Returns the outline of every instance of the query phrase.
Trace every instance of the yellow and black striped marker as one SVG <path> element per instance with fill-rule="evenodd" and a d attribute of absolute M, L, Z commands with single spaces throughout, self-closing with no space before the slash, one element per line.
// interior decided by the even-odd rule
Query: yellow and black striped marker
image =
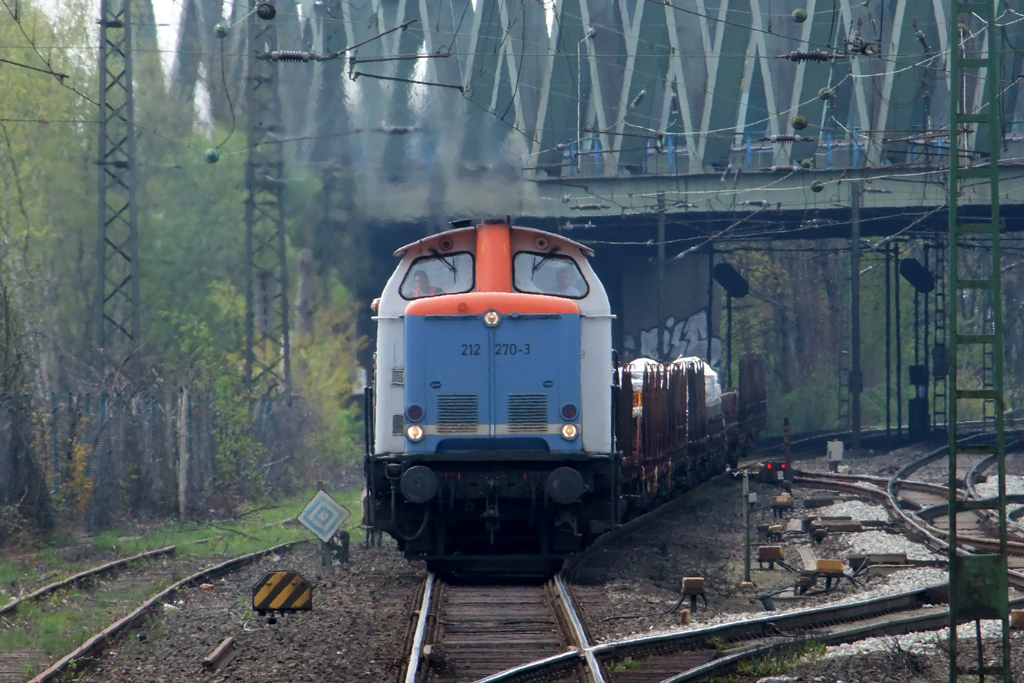
<path fill-rule="evenodd" d="M 292 611 L 307 611 L 312 609 L 313 588 L 298 572 L 284 571 L 278 571 L 265 574 L 253 587 L 253 610 L 258 613 Z"/>

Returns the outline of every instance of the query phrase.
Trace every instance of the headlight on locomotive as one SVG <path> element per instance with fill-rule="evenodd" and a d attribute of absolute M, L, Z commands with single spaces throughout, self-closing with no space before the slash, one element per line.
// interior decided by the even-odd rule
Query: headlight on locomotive
<path fill-rule="evenodd" d="M 406 435 L 409 440 L 413 442 L 418 442 L 423 438 L 424 432 L 423 428 L 418 425 L 413 425 L 407 426 L 406 431 Z"/>
<path fill-rule="evenodd" d="M 564 424 L 561 429 L 561 434 L 563 438 L 570 441 L 576 438 L 578 434 L 578 428 L 573 424 Z"/>

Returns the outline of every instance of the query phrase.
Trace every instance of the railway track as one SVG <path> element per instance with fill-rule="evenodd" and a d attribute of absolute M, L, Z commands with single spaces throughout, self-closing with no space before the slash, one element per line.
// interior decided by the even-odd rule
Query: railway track
<path fill-rule="evenodd" d="M 579 645 L 569 651 L 516 666 L 482 679 L 463 677 L 442 680 L 499 682 L 577 680 L 617 683 L 676 683 L 702 679 L 735 666 L 739 661 L 758 657 L 809 639 L 831 645 L 874 637 L 940 629 L 948 625 L 948 609 L 943 606 L 945 588 L 937 587 L 886 597 L 802 610 L 756 619 L 748 619 L 699 629 L 621 640 L 595 646 Z M 935 521 L 942 516 L 941 506 L 948 502 L 948 489 L 942 485 L 910 480 L 909 475 L 941 457 L 945 449 L 938 449 L 897 472 L 893 477 L 800 473 L 795 481 L 821 488 L 845 491 L 885 503 L 904 534 L 940 553 L 946 551 L 945 532 Z M 1011 543 L 1010 585 L 1024 589 L 1024 573 L 1015 570 L 1018 565 L 1024 568 L 1024 543 Z M 978 535 L 961 537 L 978 551 L 992 550 L 996 542 L 979 534 L 988 527 L 981 522 L 977 523 Z M 975 496 L 974 483 L 985 464 L 979 461 L 966 473 L 964 497 Z M 1024 600 L 1014 600 L 1014 606 L 1024 605 Z"/>
<path fill-rule="evenodd" d="M 457 683 L 465 681 L 488 681 L 501 672 L 540 663 L 543 670 L 555 676 L 597 666 L 593 656 L 587 654 L 590 644 L 569 592 L 559 576 L 544 583 L 456 584 L 439 580 L 432 574 L 425 578 L 408 662 L 400 679 L 408 683 Z"/>
<path fill-rule="evenodd" d="M 96 580 L 100 577 L 126 567 L 134 563 L 174 554 L 178 546 L 168 546 L 163 548 L 134 555 L 91 568 L 75 574 L 63 580 L 48 584 L 26 595 L 14 598 L 0 607 L 0 616 L 16 611 L 19 605 L 39 600 L 61 589 L 77 586 Z"/>
<path fill-rule="evenodd" d="M 151 596 L 129 614 L 116 620 L 108 626 L 86 640 L 83 644 L 38 675 L 31 679 L 30 683 L 47 683 L 61 678 L 71 671 L 81 672 L 100 654 L 105 647 L 114 642 L 130 629 L 139 624 L 150 614 L 180 590 L 206 582 L 242 569 L 266 556 L 283 552 L 307 541 L 301 540 L 280 544 L 260 551 L 239 556 L 192 574 Z M 109 567 L 103 566 L 85 573 L 88 577 L 111 570 Z M 84 577 L 79 575 L 61 583 L 67 583 Z M 57 589 L 49 586 L 42 590 L 49 592 Z"/>
<path fill-rule="evenodd" d="M 700 679 L 731 668 L 741 661 L 766 655 L 773 651 L 809 641 L 832 645 L 856 641 L 866 638 L 940 629 L 948 623 L 948 610 L 941 605 L 942 586 L 857 602 L 819 607 L 766 617 L 736 621 L 698 629 L 626 639 L 601 645 L 582 647 L 570 652 L 525 664 L 482 679 L 458 678 L 454 680 L 484 683 L 516 683 L 530 681 L 584 680 L 611 683 L 677 683 Z M 1023 599 L 1013 604 L 1024 604 Z"/>
<path fill-rule="evenodd" d="M 947 447 L 942 447 L 906 465 L 888 479 L 863 475 L 846 475 L 798 472 L 793 482 L 809 484 L 821 488 L 851 492 L 881 502 L 887 507 L 904 534 L 939 554 L 948 553 L 948 488 L 941 485 L 909 480 L 910 475 L 937 460 L 947 453 Z M 977 552 L 998 552 L 999 542 L 986 534 L 994 533 L 994 521 L 982 512 L 961 513 L 958 520 L 958 536 L 961 542 Z M 1024 589 L 1024 540 L 1013 540 L 1008 543 L 1009 563 L 1009 584 L 1015 588 Z M 984 460 L 975 464 L 965 477 L 965 489 L 957 494 L 960 498 L 975 497 L 974 481 L 984 469 Z"/>

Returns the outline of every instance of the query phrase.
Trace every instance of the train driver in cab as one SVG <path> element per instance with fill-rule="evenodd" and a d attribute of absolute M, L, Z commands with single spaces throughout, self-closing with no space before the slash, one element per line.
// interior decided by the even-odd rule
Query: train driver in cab
<path fill-rule="evenodd" d="M 429 282 L 429 277 L 423 269 L 419 269 L 414 272 L 413 277 L 415 288 L 412 293 L 412 298 L 419 298 L 438 295 L 444 293 L 440 288 L 431 286 Z"/>
<path fill-rule="evenodd" d="M 556 291 L 553 293 L 557 296 L 575 298 L 579 298 L 582 294 L 576 287 L 572 286 L 573 272 L 568 268 L 561 268 L 556 275 Z"/>

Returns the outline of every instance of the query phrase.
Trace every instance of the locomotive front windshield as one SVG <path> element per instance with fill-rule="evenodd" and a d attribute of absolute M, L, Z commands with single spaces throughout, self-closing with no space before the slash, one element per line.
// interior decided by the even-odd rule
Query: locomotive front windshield
<path fill-rule="evenodd" d="M 404 299 L 409 300 L 445 294 L 455 294 L 469 292 L 474 288 L 474 258 L 468 251 L 450 254 L 441 254 L 417 259 L 413 262 L 400 287 L 400 294 Z"/>
<path fill-rule="evenodd" d="M 520 252 L 515 255 L 513 263 L 514 286 L 519 292 L 558 296 L 573 299 L 583 299 L 589 292 L 589 286 L 575 261 L 571 257 L 550 253 Z"/>

